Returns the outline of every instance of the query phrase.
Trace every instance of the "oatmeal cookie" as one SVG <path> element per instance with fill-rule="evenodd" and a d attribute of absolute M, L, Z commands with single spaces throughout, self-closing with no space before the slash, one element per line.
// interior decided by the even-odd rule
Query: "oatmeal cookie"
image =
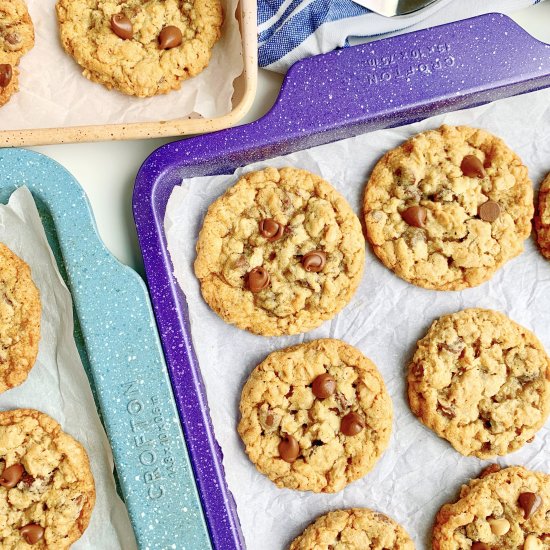
<path fill-rule="evenodd" d="M 388 445 L 392 426 L 392 403 L 376 366 L 355 348 L 341 341 L 333 339 L 320 339 L 271 353 L 251 374 L 243 389 L 240 406 L 241 418 L 238 429 L 251 461 L 279 487 L 329 493 L 337 492 L 353 481 L 362 477 L 371 470 Z"/>
<path fill-rule="evenodd" d="M 530 471 L 522 467 L 509 467 L 471 481 L 461 489 L 459 500 L 453 504 L 447 504 L 442 507 L 437 516 L 433 532 L 433 550 L 550 550 L 550 475 L 542 473 Z"/>
<path fill-rule="evenodd" d="M 254 333 L 268 336 L 301 333 L 312 329 L 334 316 L 349 302 L 361 279 L 365 260 L 365 242 L 359 220 L 345 199 L 323 179 L 307 171 L 293 168 L 268 168 L 261 171 L 248 173 L 209 207 L 198 239 L 195 272 L 200 282 L 203 296 L 212 309 L 226 321 Z"/>
<path fill-rule="evenodd" d="M 200 73 L 209 63 L 212 49 L 219 38 L 223 20 L 221 0 L 57 0 L 57 10 L 61 39 L 64 48 L 83 69 L 84 77 L 126 94 L 141 97 L 149 97 L 179 89 L 184 81 Z"/>
<path fill-rule="evenodd" d="M 296 538 L 290 546 L 289 550 L 414 550 L 414 544 L 405 530 L 392 519 L 380 513 L 363 508 L 357 508 L 334 511 L 320 517 L 313 523 L 307 527 L 303 534 Z"/>
<path fill-rule="evenodd" d="M 12 95 L 18 91 L 19 62 L 22 56 L 32 49 L 34 45 L 34 28 L 24 0 L 0 0 L 0 107 L 8 102 Z"/>
<path fill-rule="evenodd" d="M 550 360 L 536 336 L 501 313 L 482 309 L 469 309 L 444 316 L 434 322 L 425 337 L 419 341 L 408 372 L 408 393 L 411 409 L 425 425 L 450 442 L 462 455 L 488 458 L 509 453 L 518 449 L 531 440 L 546 421 L 550 411 Z"/>
<path fill-rule="evenodd" d="M 29 547 L 56 550 L 65 550 L 83 534 L 89 523 L 95 501 L 95 488 L 87 454 L 82 446 L 70 436 L 64 433 L 58 423 L 47 415 L 34 410 L 19 409 L 0 413 L 0 547 L 5 550 L 17 550 Z"/>
<path fill-rule="evenodd" d="M 538 198 L 538 212 L 535 218 L 535 225 L 537 236 L 537 240 L 542 254 L 548 259 L 550 259 L 550 175 L 549 173 L 541 185 Z"/>
<path fill-rule="evenodd" d="M 40 335 L 41 305 L 39 291 L 32 280 L 29 266 L 4 245 L 0 242 L 0 393 L 24 383 L 37 358 Z"/>
<path fill-rule="evenodd" d="M 368 238 L 376 254 L 385 265 L 406 281 L 428 289 L 457 290 L 476 286 L 488 280 L 506 262 L 522 252 L 525 239 L 530 235 L 533 212 L 533 192 L 527 169 L 517 155 L 499 138 L 483 130 L 466 127 L 443 126 L 439 129 L 420 133 L 383 156 L 374 169 L 366 188 L 364 198 L 364 212 Z"/>

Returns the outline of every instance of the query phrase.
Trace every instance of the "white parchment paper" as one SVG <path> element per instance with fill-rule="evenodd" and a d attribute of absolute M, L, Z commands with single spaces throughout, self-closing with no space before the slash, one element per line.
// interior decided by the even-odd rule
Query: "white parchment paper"
<path fill-rule="evenodd" d="M 301 167 L 320 174 L 344 194 L 358 215 L 365 183 L 375 163 L 384 153 L 415 133 L 447 123 L 480 126 L 502 137 L 525 161 L 537 188 L 545 172 L 550 171 L 550 89 L 480 107 L 437 117 L 409 126 L 376 132 L 247 167 L 234 175 L 194 179 L 174 189 L 167 208 L 165 227 L 176 277 L 187 296 L 194 343 L 205 382 L 216 435 L 223 450 L 227 480 L 236 500 L 243 531 L 250 550 L 282 550 L 318 515 L 340 507 L 365 506 L 387 513 L 407 528 L 419 548 L 427 548 L 434 516 L 441 505 L 454 498 L 460 485 L 478 474 L 483 464 L 479 459 L 462 457 L 445 441 L 423 426 L 411 413 L 407 403 L 405 373 L 417 340 L 424 336 L 431 322 L 439 316 L 469 307 L 481 307 L 499 310 L 535 332 L 550 352 L 550 263 L 539 254 L 532 239 L 527 242 L 525 252 L 502 268 L 491 281 L 479 287 L 460 292 L 427 291 L 404 282 L 383 266 L 368 247 L 365 273 L 361 285 L 351 302 L 334 320 L 303 336 L 274 338 L 255 336 L 224 323 L 203 301 L 192 268 L 197 237 L 208 205 L 234 183 L 239 173 L 268 165 Z M 394 405 L 394 428 L 389 448 L 370 474 L 335 495 L 319 495 L 279 489 L 257 471 L 245 454 L 236 429 L 241 388 L 251 370 L 272 350 L 320 337 L 340 338 L 357 347 L 376 363 L 384 378 Z M 531 444 L 499 461 L 503 464 L 518 464 L 550 472 L 550 433 L 548 423 Z"/>
<path fill-rule="evenodd" d="M 146 99 L 127 96 L 114 90 L 109 91 L 103 85 L 91 82 L 81 75 L 82 69 L 63 49 L 60 41 L 55 6 L 57 0 L 27 0 L 28 8 L 35 27 L 36 39 L 35 46 L 20 62 L 19 92 L 0 110 L 0 130 L 67 127 L 81 125 L 97 125 L 168 120 L 190 116 L 214 117 L 226 114 L 232 109 L 233 82 L 243 71 L 242 47 L 239 26 L 235 16 L 237 0 L 222 0 L 225 17 L 221 38 L 214 48 L 209 66 L 197 77 L 187 80 L 179 91 Z"/>
<path fill-rule="evenodd" d="M 56 262 L 50 248 L 33 199 L 28 189 L 23 186 L 11 195 L 8 205 L 0 205 L 0 241 L 30 265 L 33 278 L 40 291 L 42 304 L 41 337 L 37 362 L 23 384 L 0 395 L 0 410 L 8 410 L 16 408 L 33 408 L 48 414 L 61 424 L 62 429 L 83 444 L 89 456 L 95 481 L 97 501 L 89 525 L 82 538 L 72 546 L 76 549 L 132 550 L 137 548 L 127 511 L 121 499 L 117 495 L 113 473 L 113 460 L 110 447 L 96 409 L 88 381 L 73 336 L 73 313 L 71 296 L 58 270 Z"/>

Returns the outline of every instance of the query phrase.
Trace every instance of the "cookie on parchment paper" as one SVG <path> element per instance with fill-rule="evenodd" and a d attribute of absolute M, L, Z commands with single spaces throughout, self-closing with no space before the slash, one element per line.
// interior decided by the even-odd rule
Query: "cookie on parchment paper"
<path fill-rule="evenodd" d="M 367 474 L 374 466 L 388 445 L 392 427 L 392 403 L 382 378 L 375 365 L 358 350 L 345 342 L 333 339 L 320 339 L 271 353 L 251 374 L 243 389 L 240 404 L 241 418 L 238 429 L 250 459 L 261 473 L 267 476 L 279 487 L 317 492 L 334 493 Z"/>
<path fill-rule="evenodd" d="M 24 0 L 0 0 L 0 107 L 7 103 L 13 94 L 18 91 L 19 64 L 21 57 L 31 50 L 34 45 L 34 28 Z"/>
<path fill-rule="evenodd" d="M 434 322 L 425 337 L 420 340 L 408 370 L 408 396 L 412 411 L 425 425 L 450 442 L 455 449 L 464 455 L 488 458 L 513 452 L 532 440 L 550 414 L 550 360 L 538 338 L 531 332 L 497 311 L 472 308 L 441 317 Z"/>
<path fill-rule="evenodd" d="M 308 526 L 304 532 L 291 543 L 289 550 L 337 550 L 341 548 L 347 550 L 414 550 L 414 544 L 405 530 L 392 519 L 380 513 L 363 508 L 354 508 L 334 511 L 320 517 L 315 522 Z"/>
<path fill-rule="evenodd" d="M 180 89 L 184 81 L 202 72 L 209 63 L 212 49 L 220 37 L 223 14 L 220 0 L 57 0 L 57 13 L 62 44 L 67 53 L 81 66 L 85 77 L 128 95 L 148 97 Z"/>
<path fill-rule="evenodd" d="M 6 246 L 0 243 L 0 393 L 23 383 L 36 362 L 40 337 L 41 305 L 39 291 L 33 281 L 29 266 Z"/>
<path fill-rule="evenodd" d="M 46 414 L 29 408 L 0 412 L 0 547 L 5 550 L 17 550 L 29 547 L 53 550 L 64 550 L 81 537 L 89 523 L 95 502 L 95 487 L 87 454 L 81 444 L 63 431 L 58 423 Z"/>
<path fill-rule="evenodd" d="M 538 200 L 538 206 L 537 213 L 535 217 L 535 227 L 537 235 L 537 239 L 540 250 L 544 257 L 550 260 L 550 175 L 549 173 L 542 183 L 539 191 Z"/>
<path fill-rule="evenodd" d="M 333 318 L 350 300 L 360 282 L 365 262 L 365 243 L 359 219 L 343 196 L 324 180 L 312 173 L 295 168 L 267 169 L 246 174 L 209 207 L 198 239 L 195 272 L 200 282 L 203 297 L 212 309 L 226 321 L 254 333 L 268 336 L 294 334 L 312 330 L 326 320 Z"/>
<path fill-rule="evenodd" d="M 462 487 L 458 502 L 444 505 L 437 515 L 433 532 L 433 550 L 546 550 L 550 548 L 550 475 L 543 473 L 530 471 L 522 467 L 511 467 L 498 470 L 471 481 Z"/>
<path fill-rule="evenodd" d="M 398 147 L 385 154 L 375 167 L 367 184 L 364 196 L 364 212 L 368 238 L 380 260 L 404 280 L 427 289 L 444 290 L 458 290 L 476 286 L 486 281 L 509 260 L 522 253 L 524 242 L 530 235 L 533 212 L 533 192 L 527 169 L 517 155 L 499 138 L 484 130 L 467 127 L 442 126 L 438 129 L 424 132 L 414 136 Z"/>

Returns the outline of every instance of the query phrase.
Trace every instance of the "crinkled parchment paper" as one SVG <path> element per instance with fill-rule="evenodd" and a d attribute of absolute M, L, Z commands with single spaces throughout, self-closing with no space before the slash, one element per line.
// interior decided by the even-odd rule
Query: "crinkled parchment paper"
<path fill-rule="evenodd" d="M 76 549 L 134 550 L 136 545 L 127 511 L 121 499 L 117 495 L 113 473 L 113 460 L 110 447 L 96 409 L 91 391 L 73 336 L 73 313 L 71 296 L 61 277 L 49 245 L 32 196 L 27 188 L 20 188 L 11 195 L 8 205 L 0 205 L 0 240 L 30 265 L 33 278 L 40 291 L 42 304 L 41 337 L 37 362 L 23 384 L 0 395 L 0 410 L 8 410 L 16 408 L 34 408 L 49 415 L 59 422 L 64 430 L 83 444 L 89 456 L 96 486 L 97 501 L 89 525 L 82 538 L 72 546 Z"/>
<path fill-rule="evenodd" d="M 199 178 L 174 189 L 166 214 L 165 227 L 176 276 L 186 295 L 189 305 L 194 344 L 202 370 L 217 438 L 223 450 L 227 480 L 236 500 L 243 531 L 250 550 L 282 550 L 318 515 L 340 507 L 364 506 L 387 513 L 406 527 L 420 549 L 427 548 L 434 516 L 442 504 L 455 498 L 460 485 L 479 473 L 484 463 L 478 459 L 462 457 L 445 441 L 423 426 L 411 413 L 407 404 L 405 373 L 417 340 L 423 337 L 433 320 L 442 315 L 469 307 L 481 307 L 499 310 L 535 332 L 550 352 L 550 263 L 539 254 L 532 239 L 528 240 L 523 254 L 508 263 L 488 282 L 479 287 L 459 292 L 428 291 L 404 282 L 383 266 L 368 247 L 365 273 L 361 285 L 351 302 L 334 320 L 303 336 L 274 338 L 255 336 L 224 323 L 202 300 L 198 282 L 192 270 L 198 233 L 208 205 L 234 183 L 240 173 L 268 165 L 303 167 L 324 177 L 346 196 L 357 214 L 361 214 L 361 198 L 365 183 L 375 163 L 383 154 L 413 134 L 443 124 L 465 124 L 482 127 L 502 137 L 523 159 L 537 188 L 544 174 L 550 170 L 550 89 L 468 110 L 440 116 L 408 126 L 371 133 L 241 169 L 235 175 Z M 342 339 L 357 347 L 377 364 L 385 380 L 394 405 L 394 428 L 389 448 L 371 473 L 334 495 L 314 494 L 279 489 L 257 471 L 245 454 L 236 429 L 241 388 L 251 370 L 271 351 L 306 340 L 328 336 Z M 550 433 L 548 423 L 531 444 L 499 461 L 503 464 L 518 464 L 550 472 Z"/>
<path fill-rule="evenodd" d="M 7 130 L 96 125 L 171 120 L 191 116 L 214 117 L 224 115 L 231 111 L 231 100 L 233 92 L 233 81 L 242 73 L 243 65 L 240 31 L 235 15 L 237 0 L 222 0 L 225 17 L 221 38 L 214 48 L 209 66 L 198 76 L 184 82 L 180 90 L 146 99 L 130 97 L 88 80 L 81 74 L 82 69 L 63 49 L 60 41 L 55 6 L 57 0 L 27 0 L 29 11 L 35 27 L 36 41 L 34 48 L 22 58 L 20 64 L 19 91 L 0 111 L 0 130 Z"/>

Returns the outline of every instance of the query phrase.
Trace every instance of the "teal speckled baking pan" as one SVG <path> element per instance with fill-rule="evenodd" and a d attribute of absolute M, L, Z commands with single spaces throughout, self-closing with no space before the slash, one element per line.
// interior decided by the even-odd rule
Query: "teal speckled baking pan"
<path fill-rule="evenodd" d="M 209 537 L 188 457 L 146 287 L 137 273 L 117 261 L 108 251 L 99 238 L 90 205 L 82 188 L 69 172 L 48 157 L 22 149 L 0 150 L 0 202 L 5 204 L 16 187 L 27 186 L 33 195 L 61 272 L 73 297 L 75 313 L 75 336 L 113 451 L 121 492 L 129 511 L 140 550 L 201 550 L 211 548 Z"/>

